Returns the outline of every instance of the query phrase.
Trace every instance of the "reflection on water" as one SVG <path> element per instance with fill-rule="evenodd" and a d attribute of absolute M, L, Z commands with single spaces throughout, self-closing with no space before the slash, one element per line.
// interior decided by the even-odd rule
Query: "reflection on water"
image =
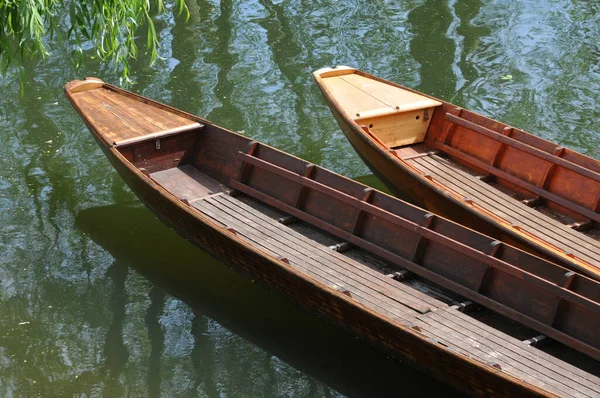
<path fill-rule="evenodd" d="M 349 395 L 376 396 L 392 394 L 410 381 L 408 389 L 420 393 L 448 393 L 423 375 L 386 357 L 348 335 L 278 298 L 239 275 L 182 239 L 159 222 L 145 208 L 114 205 L 83 210 L 77 215 L 75 226 L 115 258 L 105 274 L 111 282 L 110 306 L 113 317 L 109 323 L 105 341 L 101 341 L 108 375 L 104 392 L 123 391 L 124 385 L 130 385 L 132 376 L 146 384 L 148 394 L 158 393 L 165 384 L 172 386 L 164 391 L 201 391 L 209 395 L 220 394 L 250 396 L 278 396 L 282 389 L 301 387 L 297 392 L 315 396 L 340 394 L 323 383 Z M 130 317 L 143 318 L 147 335 L 135 350 L 125 342 L 132 337 L 124 325 Z M 152 284 L 136 284 L 137 295 L 147 295 L 143 306 L 127 297 L 126 280 L 139 275 Z M 130 362 L 138 362 L 134 374 L 121 376 Z"/>
<path fill-rule="evenodd" d="M 255 286 L 166 230 L 143 209 L 123 206 L 136 200 L 110 166 L 62 93 L 63 83 L 84 76 L 95 76 L 116 83 L 119 76 L 88 53 L 79 71 L 62 56 L 69 50 L 57 35 L 49 40 L 53 52 L 44 63 L 33 61 L 26 66 L 23 97 L 15 75 L 0 79 L 0 396 L 70 395 L 107 396 L 218 396 L 307 396 L 372 395 L 374 385 L 380 395 L 398 395 L 398 391 L 450 393 L 419 373 L 411 371 Z M 509 2 L 497 0 L 408 1 L 402 2 L 354 0 L 343 2 L 189 0 L 190 22 L 167 15 L 156 20 L 162 60 L 148 68 L 146 54 L 132 64 L 135 83 L 133 90 L 201 116 L 354 178 L 369 173 L 339 130 L 309 75 L 314 69 L 337 64 L 352 65 L 504 121 L 593 156 L 600 157 L 600 30 L 600 7 L 596 2 L 554 1 Z M 146 38 L 141 34 L 137 42 L 142 49 Z M 375 185 L 373 176 L 360 181 Z"/>

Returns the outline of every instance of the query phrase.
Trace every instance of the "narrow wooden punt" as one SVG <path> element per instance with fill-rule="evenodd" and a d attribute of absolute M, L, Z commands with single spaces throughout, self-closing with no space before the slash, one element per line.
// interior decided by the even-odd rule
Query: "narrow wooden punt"
<path fill-rule="evenodd" d="M 453 385 L 477 396 L 597 396 L 600 392 L 599 366 L 600 352 L 600 283 L 512 247 L 300 159 L 216 126 L 208 121 L 92 79 L 71 82 L 65 88 L 67 96 L 87 124 L 106 156 L 129 186 L 154 214 L 183 236 L 271 290 L 392 355 L 411 362 Z M 552 342 L 543 349 L 533 347 L 540 340 Z M 471 303 L 479 303 L 481 310 L 466 313 L 467 309 L 478 307 Z"/>
<path fill-rule="evenodd" d="M 313 75 L 330 108 L 349 141 L 371 170 L 396 194 L 432 211 L 496 238 L 552 260 L 600 281 L 600 162 L 507 125 L 352 68 L 319 69 Z"/>

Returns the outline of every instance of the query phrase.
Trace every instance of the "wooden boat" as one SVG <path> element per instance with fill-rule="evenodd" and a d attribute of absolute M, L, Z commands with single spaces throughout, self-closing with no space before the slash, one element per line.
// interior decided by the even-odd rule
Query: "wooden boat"
<path fill-rule="evenodd" d="M 210 122 L 115 87 L 93 78 L 67 84 L 66 94 L 119 174 L 155 215 L 187 239 L 278 294 L 394 356 L 411 362 L 450 384 L 479 396 L 592 396 L 600 394 L 600 334 L 600 283 L 584 276 L 500 242 L 312 164 L 214 125 Z M 533 346 L 538 340 L 552 341 L 547 351 Z M 478 303 L 484 309 L 467 313 Z"/>
<path fill-rule="evenodd" d="M 350 143 L 368 166 L 394 193 L 434 212 L 501 240 L 552 260 L 598 280 L 600 275 L 600 162 L 571 150 L 531 135 L 523 131 L 396 84 L 347 67 L 321 69 L 313 73 L 327 103 Z"/>

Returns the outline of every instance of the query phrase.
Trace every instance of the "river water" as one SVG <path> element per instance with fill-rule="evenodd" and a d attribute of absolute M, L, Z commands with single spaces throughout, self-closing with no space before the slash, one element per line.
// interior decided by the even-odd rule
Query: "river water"
<path fill-rule="evenodd" d="M 68 55 L 73 50 L 57 35 L 47 41 L 52 53 L 47 59 L 27 62 L 21 95 L 17 75 L 9 72 L 0 82 L 0 396 L 140 396 L 161 397 L 209 396 L 236 397 L 454 395 L 452 390 L 404 364 L 391 359 L 245 279 L 174 234 L 143 208 L 110 166 L 61 91 L 67 81 L 92 75 L 117 84 L 119 74 L 95 58 L 87 46 L 79 70 Z M 595 157 L 600 158 L 600 3 L 584 1 L 428 0 L 380 1 L 244 1 L 188 0 L 192 18 L 186 23 L 170 14 L 156 19 L 162 59 L 148 68 L 146 54 L 132 64 L 133 91 L 201 116 L 355 179 L 369 172 L 346 141 L 324 103 L 309 73 L 324 66 L 350 65 L 466 107 Z M 360 179 L 379 186 L 371 176 Z"/>

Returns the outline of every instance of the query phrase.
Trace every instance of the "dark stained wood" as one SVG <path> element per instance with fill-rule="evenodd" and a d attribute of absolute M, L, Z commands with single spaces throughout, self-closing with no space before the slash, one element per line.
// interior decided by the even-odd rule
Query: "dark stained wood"
<path fill-rule="evenodd" d="M 422 172 L 412 162 L 436 157 L 430 153 L 436 150 L 447 155 L 489 184 L 486 189 L 493 192 L 513 192 L 512 204 L 524 200 L 539 213 L 538 219 L 549 219 L 546 209 L 565 217 L 565 224 L 584 225 L 589 228 L 588 236 L 596 236 L 600 225 L 600 162 L 512 127 L 442 101 L 442 105 L 435 108 L 423 143 L 393 149 L 394 155 L 388 153 L 390 149 L 367 133 L 341 105 L 349 101 L 340 101 L 328 87 L 328 71 L 317 71 L 313 75 L 333 114 L 349 141 L 372 171 L 398 196 L 409 199 L 435 213 L 452 218 L 469 227 L 549 259 L 594 278 L 600 281 L 600 256 L 585 255 L 591 246 L 600 248 L 600 241 L 591 242 L 585 240 L 582 250 L 563 245 L 561 241 L 554 240 L 554 227 L 545 222 L 532 229 L 515 228 L 514 223 L 495 212 L 492 204 L 468 200 L 456 194 L 430 171 Z M 431 97 L 354 69 L 344 71 L 373 81 L 373 95 L 377 97 L 376 87 L 382 83 L 394 88 Z M 361 107 L 361 99 L 357 97 L 352 105 L 356 108 Z M 400 126 L 397 134 L 404 134 Z"/>
<path fill-rule="evenodd" d="M 478 396 L 548 396 L 559 393 L 566 396 L 590 396 L 600 379 L 584 371 L 572 369 L 557 358 L 541 355 L 527 344 L 507 345 L 510 337 L 498 330 L 488 331 L 489 341 L 472 338 L 470 329 L 490 330 L 478 320 L 467 318 L 453 324 L 432 317 L 426 322 L 421 318 L 446 312 L 448 303 L 461 302 L 475 294 L 465 286 L 476 282 L 477 276 L 471 272 L 491 263 L 492 272 L 485 297 L 479 293 L 478 302 L 537 328 L 538 333 L 561 331 L 552 336 L 594 356 L 595 347 L 586 351 L 577 339 L 595 340 L 580 329 L 596 330 L 593 312 L 600 300 L 598 283 L 566 269 L 494 240 L 331 172 L 221 128 L 209 122 L 94 80 L 87 83 L 73 82 L 66 87 L 67 95 L 85 120 L 105 154 L 128 185 L 159 218 L 189 240 L 228 263 L 244 275 L 384 351 L 423 368 L 440 379 Z M 158 145 L 154 136 L 122 146 L 113 146 L 109 137 L 122 126 L 126 117 L 87 115 L 86 92 L 103 88 L 137 103 L 129 105 L 134 111 L 153 113 L 156 108 L 205 127 L 162 138 Z M 547 311 L 558 301 L 547 298 L 561 298 L 553 326 L 541 324 L 529 310 L 512 301 L 498 306 L 509 295 L 534 297 L 532 307 Z M 433 318 L 453 334 L 450 340 L 426 324 Z M 512 353 L 508 359 L 492 356 L 483 346 Z M 287 225 L 276 220 L 292 217 L 297 221 Z M 332 245 L 346 246 L 342 253 L 328 248 Z M 552 373 L 558 368 L 565 369 L 562 379 Z M 448 286 L 452 291 L 441 291 L 438 285 Z M 538 370 L 530 371 L 532 362 L 537 362 Z M 517 280 L 501 279 L 502 274 Z"/>
<path fill-rule="evenodd" d="M 181 199 L 185 199 L 190 202 L 222 191 L 222 186 L 218 182 L 202 173 L 189 164 L 178 167 L 171 168 L 156 172 L 148 175 L 154 180 Z"/>

